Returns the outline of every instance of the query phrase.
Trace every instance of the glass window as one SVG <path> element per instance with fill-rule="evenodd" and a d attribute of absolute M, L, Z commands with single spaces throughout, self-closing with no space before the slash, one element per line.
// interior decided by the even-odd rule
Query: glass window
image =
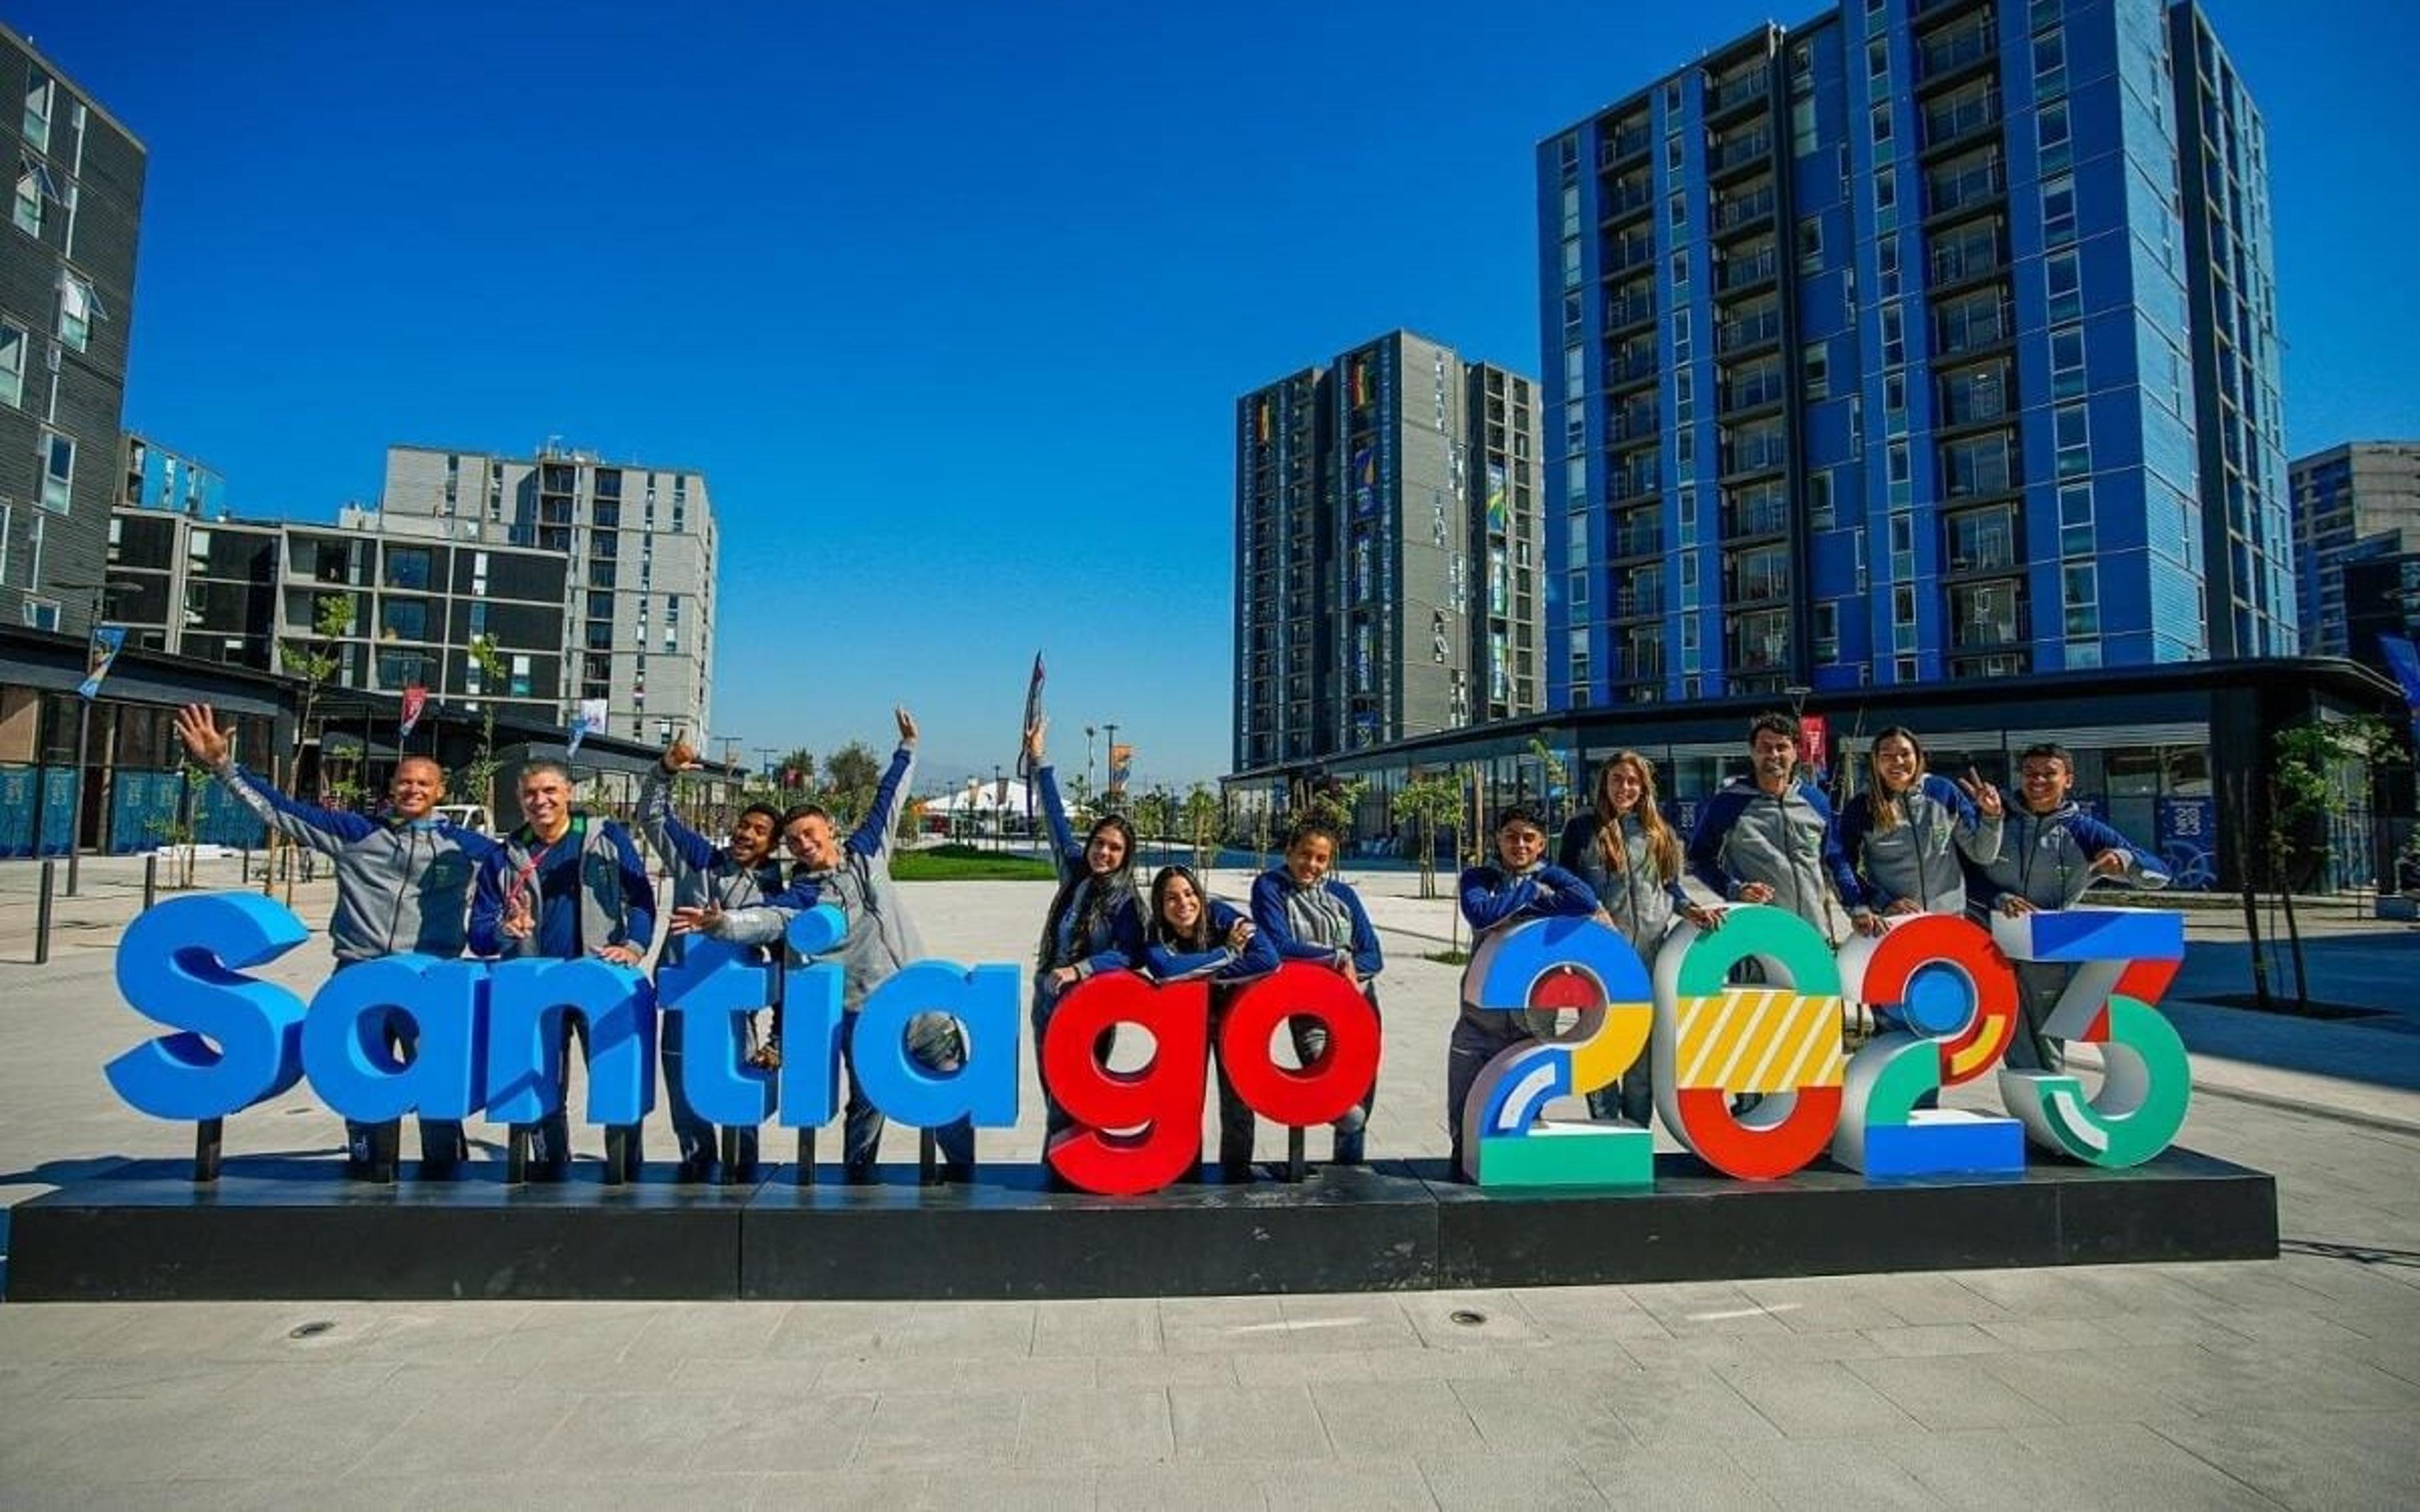
<path fill-rule="evenodd" d="M 2049 255 L 2044 260 L 2044 265 L 2049 318 L 2053 323 L 2079 319 L 2082 314 L 2079 255 L 2072 248 Z"/>
<path fill-rule="evenodd" d="M 1809 473 L 1807 479 L 1808 517 L 1810 526 L 1816 529 L 1827 529 L 1835 525 L 1833 474 L 1827 470 L 1820 470 Z"/>
<path fill-rule="evenodd" d="M 382 639 L 427 640 L 427 603 L 422 599 L 387 597 L 381 600 L 380 634 Z"/>
<path fill-rule="evenodd" d="M 1811 401 L 1823 399 L 1828 395 L 1828 345 L 1819 341 L 1810 344 L 1802 349 L 1802 393 L 1805 400 Z"/>
<path fill-rule="evenodd" d="M 41 232 L 42 213 L 42 193 L 39 170 L 29 165 L 22 172 L 17 183 L 13 205 L 13 220 L 17 227 L 27 234 L 39 238 Z"/>
<path fill-rule="evenodd" d="M 386 550 L 387 587 L 425 591 L 429 587 L 431 575 L 431 552 L 425 548 L 400 548 L 390 546 Z"/>
<path fill-rule="evenodd" d="M 2078 402 L 2057 406 L 2054 415 L 2057 455 L 2057 471 L 2062 478 L 2090 471 L 2087 410 L 2085 404 Z"/>
<path fill-rule="evenodd" d="M 2070 326 L 2052 331 L 2050 339 L 2054 396 L 2071 397 L 2086 392 L 2086 377 L 2084 335 L 2081 326 Z"/>
<path fill-rule="evenodd" d="M 69 274 L 64 276 L 60 285 L 58 335 L 65 344 L 82 352 L 87 348 L 91 319 L 99 313 L 91 284 L 76 275 Z"/>
<path fill-rule="evenodd" d="M 1900 294 L 1900 246 L 1895 238 L 1886 236 L 1876 241 L 1876 254 L 1878 275 L 1877 296 L 1887 300 Z M 1854 290 L 1852 286 L 1852 301 L 1854 303 Z"/>
<path fill-rule="evenodd" d="M 2037 97 L 2045 98 L 2064 92 L 2066 86 L 2063 33 L 2055 25 L 2037 35 L 2034 40 L 2034 62 Z"/>
<path fill-rule="evenodd" d="M 1886 473 L 1888 481 L 1895 484 L 1907 483 L 1910 479 L 1910 446 L 1904 440 L 1893 440 L 1886 445 Z"/>
<path fill-rule="evenodd" d="M 1821 270 L 1823 262 L 1823 243 L 1822 224 L 1820 218 L 1811 217 L 1798 222 L 1796 232 L 1798 264 L 1801 274 L 1811 274 Z"/>
<path fill-rule="evenodd" d="M 76 455 L 76 442 L 59 432 L 46 428 L 42 433 L 41 449 L 43 468 L 40 488 L 41 507 L 65 514 L 70 508 Z"/>
<path fill-rule="evenodd" d="M 0 401 L 12 406 L 22 406 L 24 371 L 30 347 L 29 331 L 11 322 L 0 321 Z"/>
<path fill-rule="evenodd" d="M 1670 258 L 1670 282 L 1677 286 L 1685 286 L 1689 279 L 1689 261 L 1687 248 L 1674 250 Z"/>
<path fill-rule="evenodd" d="M 2069 101 L 2062 98 L 2043 105 L 2038 113 L 2038 141 L 2041 172 L 2055 172 L 2067 168 L 2071 161 L 2070 110 Z"/>
<path fill-rule="evenodd" d="M 2074 187 L 2071 176 L 2063 175 L 2043 180 L 2041 191 L 2044 241 L 2046 246 L 2058 246 L 2073 241 L 2076 234 L 2076 209 Z"/>
<path fill-rule="evenodd" d="M 1881 311 L 1882 356 L 1885 366 L 1901 366 L 1906 361 L 1903 327 L 1903 313 L 1897 304 L 1886 304 Z"/>
<path fill-rule="evenodd" d="M 2090 555 L 2094 551 L 2092 490 L 2089 482 L 2062 484 L 2058 490 L 2061 556 Z"/>
<path fill-rule="evenodd" d="M 1892 208 L 1896 202 L 1896 177 L 1894 169 L 1886 165 L 1878 169 L 1874 177 L 1874 195 L 1877 211 Z"/>
<path fill-rule="evenodd" d="M 1870 129 L 1873 143 L 1879 149 L 1891 140 L 1892 134 L 1891 108 L 1886 102 L 1874 107 L 1870 118 Z"/>
<path fill-rule="evenodd" d="M 20 132 L 36 151 L 48 152 L 54 97 L 54 82 L 40 68 L 30 68 Z"/>

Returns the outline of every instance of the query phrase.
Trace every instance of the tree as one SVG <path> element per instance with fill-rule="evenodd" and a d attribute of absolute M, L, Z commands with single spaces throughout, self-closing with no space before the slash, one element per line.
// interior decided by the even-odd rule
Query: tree
<path fill-rule="evenodd" d="M 1462 815 L 1464 794 L 1461 782 L 1450 772 L 1437 771 L 1416 776 L 1395 794 L 1392 807 L 1396 823 L 1410 821 L 1419 869 L 1419 897 L 1436 898 L 1435 871 L 1435 834 L 1439 825 L 1458 823 Z"/>
<path fill-rule="evenodd" d="M 287 639 L 280 641 L 285 671 L 302 681 L 303 687 L 296 729 L 298 744 L 311 735 L 316 706 L 321 690 L 341 666 L 341 651 L 332 643 L 349 634 L 355 623 L 355 602 L 349 593 L 319 594 L 314 600 L 313 613 L 314 636 L 308 640 Z"/>
<path fill-rule="evenodd" d="M 495 810 L 494 784 L 499 764 L 495 753 L 495 720 L 494 693 L 509 686 L 509 667 L 490 638 L 481 635 L 470 640 L 468 650 L 478 670 L 483 696 L 479 702 L 482 717 L 481 738 L 472 759 L 459 775 L 463 800 L 486 807 L 492 817 Z"/>
<path fill-rule="evenodd" d="M 1539 796 L 1550 818 L 1559 820 L 1561 816 L 1555 795 L 1559 791 L 1567 800 L 1571 793 L 1568 771 L 1559 755 L 1548 747 L 1543 739 L 1533 736 L 1528 744 L 1531 756 L 1541 764 L 1546 788 Z"/>
<path fill-rule="evenodd" d="M 1173 806 L 1170 795 L 1163 790 L 1154 790 L 1134 799 L 1132 818 L 1138 832 L 1138 844 L 1156 839 L 1164 839 L 1172 827 Z"/>
<path fill-rule="evenodd" d="M 2336 844 L 2336 826 L 2350 808 L 2355 782 L 2366 784 L 2372 770 L 2403 759 L 2393 728 L 2373 716 L 2335 720 L 2313 718 L 2276 733 L 2273 747 L 2276 758 L 2270 783 L 2270 821 L 2266 858 L 2272 890 L 2283 910 L 2294 972 L 2297 1012 L 2309 1012 L 2309 994 L 2292 889 L 2319 879 Z"/>
<path fill-rule="evenodd" d="M 853 740 L 830 754 L 824 763 L 825 779 L 823 790 L 827 806 L 839 815 L 852 820 L 862 815 L 871 804 L 882 769 L 872 750 L 861 742 Z"/>
<path fill-rule="evenodd" d="M 1197 873 L 1206 872 L 1215 862 L 1223 818 L 1218 798 L 1202 783 L 1197 781 L 1187 792 L 1182 810 L 1183 827 L 1193 854 L 1193 865 Z"/>
<path fill-rule="evenodd" d="M 774 786 L 784 791 L 814 792 L 817 759 L 808 748 L 799 747 L 783 755 L 768 777 Z"/>

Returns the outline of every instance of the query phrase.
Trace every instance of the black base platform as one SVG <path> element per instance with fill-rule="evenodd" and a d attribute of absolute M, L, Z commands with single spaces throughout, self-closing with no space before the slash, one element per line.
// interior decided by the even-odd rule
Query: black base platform
<path fill-rule="evenodd" d="M 729 1299 L 1055 1298 L 1404 1289 L 1665 1281 L 2113 1262 L 2273 1257 L 2278 1248 L 2273 1178 L 2181 1149 L 2127 1172 L 2039 1164 L 2020 1177 L 1887 1182 L 1821 1165 L 1778 1183 L 1735 1182 L 1683 1156 L 1662 1156 L 1652 1191 L 1483 1191 L 1449 1181 L 1441 1161 L 1326 1168 L 1302 1184 L 1185 1182 L 1142 1198 L 1108 1198 L 1048 1188 L 1032 1166 L 983 1166 L 971 1183 L 922 1187 L 914 1166 L 885 1166 L 870 1185 L 794 1184 L 789 1167 L 769 1166 L 753 1185 L 675 1185 L 669 1165 L 618 1188 L 583 1164 L 567 1182 L 506 1188 L 489 1163 L 453 1181 L 373 1186 L 344 1181 L 333 1162 L 230 1159 L 216 1184 L 194 1185 L 186 1162 L 140 1162 L 18 1206 L 11 1214 L 8 1296 L 23 1300 L 440 1298 Z"/>

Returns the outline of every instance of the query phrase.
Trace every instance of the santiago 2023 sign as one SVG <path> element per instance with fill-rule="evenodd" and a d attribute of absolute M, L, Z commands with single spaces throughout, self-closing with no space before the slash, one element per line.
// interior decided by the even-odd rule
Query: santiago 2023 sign
<path fill-rule="evenodd" d="M 1834 950 L 1794 914 L 1753 904 L 1728 909 L 1720 930 L 1677 929 L 1648 966 L 1620 935 L 1590 919 L 1529 921 L 1489 936 L 1466 969 L 1464 995 L 1487 1010 L 1578 1009 L 1577 1024 L 1557 1039 L 1513 1045 L 1488 1065 L 1464 1108 L 1466 1173 L 1483 1185 L 1652 1185 L 1652 1133 L 1622 1122 L 1548 1123 L 1546 1103 L 1606 1086 L 1652 1053 L 1659 1115 L 1677 1138 L 1713 1167 L 1743 1180 L 1783 1178 L 1823 1153 L 1871 1177 L 2020 1171 L 2026 1138 L 2081 1162 L 2118 1168 L 2164 1150 L 2183 1123 L 2190 1088 L 2186 1052 L 2156 1004 L 2184 955 L 2182 916 L 2166 912 L 2081 909 L 1994 919 L 1992 933 L 1953 916 L 1913 916 Z M 683 1073 L 690 1101 L 716 1124 L 821 1127 L 840 1113 L 843 1034 L 864 1091 L 891 1118 L 913 1126 L 1011 1127 L 1017 1119 L 1021 971 L 1012 964 L 911 964 L 845 1015 L 838 965 L 768 966 L 741 950 L 696 938 L 659 981 L 600 960 L 479 962 L 402 954 L 334 974 L 308 1006 L 287 988 L 243 975 L 303 943 L 309 932 L 290 911 L 252 894 L 227 892 L 170 901 L 137 917 L 116 956 L 119 991 L 137 1011 L 174 1029 L 107 1064 L 110 1085 L 139 1112 L 180 1121 L 222 1118 L 290 1088 L 302 1077 L 341 1116 L 369 1122 L 404 1115 L 534 1122 L 562 1098 L 562 1016 L 577 1012 L 589 1025 L 588 1120 L 632 1124 L 654 1107 L 657 1011 L 692 1022 Z M 1156 985 L 1124 971 L 1092 978 L 1062 999 L 1041 1050 L 1041 1076 L 1076 1121 L 1048 1149 L 1052 1167 L 1077 1187 L 1113 1196 L 1155 1191 L 1185 1177 L 1199 1160 L 1210 1028 L 1206 984 Z M 1291 1127 L 1326 1124 L 1357 1103 L 1378 1067 L 1379 1026 L 1365 999 L 1337 974 L 1295 963 L 1237 992 L 1217 1031 L 1230 1077 L 1259 1115 Z M 2073 969 L 2046 1026 L 2054 1037 L 2100 1044 L 2107 1072 L 2097 1097 L 2067 1073 L 1999 1069 L 1998 1088 L 2012 1119 L 1920 1105 L 1998 1065 L 2020 1026 L 2012 960 L 2067 964 Z M 918 1014 L 956 1017 L 970 1041 L 964 1067 L 938 1075 L 908 1057 L 903 1033 Z M 742 1018 L 780 992 L 784 1004 L 784 1062 L 776 1073 L 745 1066 Z M 1299 1015 L 1327 1023 L 1331 1048 L 1309 1068 L 1281 1066 L 1267 1050 L 1278 1026 Z M 1109 1072 L 1093 1054 L 1100 1030 L 1122 1022 L 1149 1029 L 1156 1051 L 1141 1072 Z M 1844 1057 L 1839 1032 L 1844 1000 L 1863 1003 L 1901 1026 Z M 825 906 L 794 920 L 788 941 L 803 956 L 830 948 L 843 921 Z M 387 1051 L 384 1025 L 396 1009 L 410 1014 L 419 1037 L 409 1065 Z M 1766 985 L 1730 985 L 1734 966 L 1760 961 Z"/>

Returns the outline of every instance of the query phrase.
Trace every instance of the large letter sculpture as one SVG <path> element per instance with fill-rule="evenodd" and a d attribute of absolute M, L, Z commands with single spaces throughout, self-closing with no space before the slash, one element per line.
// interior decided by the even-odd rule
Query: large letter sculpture
<path fill-rule="evenodd" d="M 2086 1099 L 2080 1080 L 2063 1072 L 2003 1069 L 1998 1075 L 2002 1098 L 2037 1143 L 2087 1164 L 2115 1169 L 2138 1165 L 2165 1149 L 2184 1123 L 2190 1099 L 2190 1062 L 2178 1032 L 2151 1004 L 2164 993 L 2181 964 L 2184 948 L 2183 918 L 2178 913 L 2109 909 L 2071 909 L 1993 918 L 1993 933 L 2004 953 L 2019 961 L 2072 963 L 2074 971 L 2043 1027 L 2051 1037 L 2100 1044 L 2105 1067 L 2100 1096 Z"/>
<path fill-rule="evenodd" d="M 242 976 L 240 968 L 266 964 L 308 938 L 308 931 L 291 911 L 247 892 L 173 899 L 140 914 L 125 931 L 114 961 L 117 986 L 128 1003 L 147 1017 L 182 1032 L 155 1038 L 109 1061 L 103 1072 L 123 1101 L 154 1118 L 196 1121 L 224 1117 L 290 1088 L 302 1074 L 301 1032 L 305 1005 L 286 987 Z"/>
<path fill-rule="evenodd" d="M 1089 977 L 1063 995 L 1051 1015 L 1039 1054 L 1042 1076 L 1075 1123 L 1053 1137 L 1046 1155 L 1052 1169 L 1072 1185 L 1103 1195 L 1133 1195 L 1158 1190 L 1184 1176 L 1198 1159 L 1202 1134 L 1201 1106 L 1207 1061 L 1207 985 L 1197 981 L 1156 988 L 1133 972 L 1112 971 Z M 1153 1059 L 1140 1072 L 1114 1072 L 1097 1057 L 1094 1046 L 1105 1031 L 1121 1023 L 1143 1026 L 1155 1042 Z"/>
<path fill-rule="evenodd" d="M 1377 1072 L 1381 1049 L 1379 1026 L 1366 997 L 1335 971 L 1295 961 L 1249 985 L 1229 1004 L 1219 1030 L 1220 1054 L 1233 1086 L 1256 1114 L 1290 1128 L 1307 1128 L 1334 1121 L 1358 1103 Z M 1277 1026 L 1294 1017 L 1314 1017 L 1327 1027 L 1327 1048 L 1316 1060 L 1298 1069 L 1280 1065 L 1269 1053 Z"/>
<path fill-rule="evenodd" d="M 480 1112 L 487 1104 L 487 1066 L 489 968 L 481 963 L 408 953 L 365 962 L 334 974 L 313 1000 L 302 1027 L 302 1058 L 314 1090 L 332 1107 L 361 1122 L 380 1122 L 414 1113 L 424 1118 L 462 1121 Z M 391 1015 L 407 1016 L 415 1031 L 413 1054 L 407 1063 L 394 1054 L 387 1030 Z"/>
<path fill-rule="evenodd" d="M 1917 915 L 1891 919 L 1883 937 L 1854 937 L 1838 952 L 1845 994 L 1905 1027 L 1883 1034 L 1859 1051 L 1847 1069 L 1843 1109 L 1831 1149 L 1836 1162 L 1869 1175 L 1900 1177 L 1956 1172 L 2004 1173 L 2023 1171 L 2024 1130 L 2011 1119 L 1918 1105 L 1941 1090 L 1978 1076 L 2003 1055 L 2018 1022 L 2015 982 L 2008 963 L 1980 928 L 1955 916 Z"/>
<path fill-rule="evenodd" d="M 1653 1133 L 1620 1120 L 1548 1122 L 1543 1113 L 1551 1098 L 1584 1094 L 1613 1083 L 1637 1061 L 1651 1041 L 1654 1021 L 1652 984 L 1637 954 L 1622 937 L 1592 918 L 1532 920 L 1497 932 L 1481 942 L 1466 969 L 1462 993 L 1477 1007 L 1491 1011 L 1578 1009 L 1578 1023 L 1556 1040 L 1518 1043 L 1499 1053 L 1483 1068 L 1463 1108 L 1463 1177 L 1480 1185 L 1652 1185 Z"/>
<path fill-rule="evenodd" d="M 1835 1130 L 1842 1102 L 1841 993 L 1838 967 L 1828 944 L 1813 927 L 1793 914 L 1767 904 L 1726 909 L 1720 928 L 1711 933 L 1682 923 L 1659 951 L 1655 971 L 1654 1077 L 1659 1111 L 1675 1136 L 1711 1165 L 1739 1179 L 1766 1180 L 1795 1172 L 1823 1150 Z M 1750 959 L 1761 963 L 1768 986 L 1729 985 L 1731 968 Z M 1762 1094 L 1762 1102 L 1742 1117 L 1730 1111 L 1731 1094 Z"/>

